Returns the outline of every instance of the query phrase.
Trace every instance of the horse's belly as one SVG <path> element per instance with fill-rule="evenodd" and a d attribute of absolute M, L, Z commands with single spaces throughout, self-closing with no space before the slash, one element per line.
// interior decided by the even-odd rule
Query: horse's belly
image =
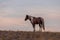
<path fill-rule="evenodd" d="M 40 22 L 41 21 L 36 19 L 34 20 L 33 21 L 34 24 L 39 24 Z"/>
<path fill-rule="evenodd" d="M 35 21 L 34 24 L 39 24 L 39 22 Z"/>

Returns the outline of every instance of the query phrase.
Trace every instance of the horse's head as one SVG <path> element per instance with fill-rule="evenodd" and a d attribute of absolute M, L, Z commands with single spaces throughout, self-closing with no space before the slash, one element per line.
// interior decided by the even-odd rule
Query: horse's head
<path fill-rule="evenodd" d="M 26 15 L 25 20 L 25 22 L 28 18 L 28 15 Z"/>

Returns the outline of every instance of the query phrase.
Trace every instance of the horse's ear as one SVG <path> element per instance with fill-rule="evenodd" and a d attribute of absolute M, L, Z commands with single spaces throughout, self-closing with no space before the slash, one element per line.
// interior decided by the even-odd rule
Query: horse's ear
<path fill-rule="evenodd" d="M 26 16 L 28 16 L 27 14 Z"/>
<path fill-rule="evenodd" d="M 29 16 L 27 15 L 26 15 L 27 17 Z"/>

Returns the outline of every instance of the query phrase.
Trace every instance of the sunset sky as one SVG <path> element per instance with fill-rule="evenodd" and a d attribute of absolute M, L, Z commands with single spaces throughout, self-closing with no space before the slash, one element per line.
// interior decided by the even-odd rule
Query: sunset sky
<path fill-rule="evenodd" d="M 28 21 L 24 21 L 26 14 L 37 17 L 43 17 L 45 21 L 45 25 L 46 31 L 53 31 L 60 32 L 60 0 L 0 0 L 0 30 L 8 30 L 21 31 L 33 31 L 33 29 L 31 23 Z M 37 24 L 36 29 L 37 30 L 39 29 L 37 28 L 38 26 Z"/>

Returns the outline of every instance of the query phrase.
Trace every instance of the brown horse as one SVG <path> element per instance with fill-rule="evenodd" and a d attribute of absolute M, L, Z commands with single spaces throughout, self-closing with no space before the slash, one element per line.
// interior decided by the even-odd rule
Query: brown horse
<path fill-rule="evenodd" d="M 42 27 L 44 31 L 45 30 L 44 23 L 44 19 L 41 17 L 35 17 L 27 15 L 26 14 L 25 21 L 28 20 L 30 21 L 33 27 L 35 33 L 35 25 L 38 24 L 39 24 L 40 30 L 41 31 L 43 30 L 41 29 Z"/>

